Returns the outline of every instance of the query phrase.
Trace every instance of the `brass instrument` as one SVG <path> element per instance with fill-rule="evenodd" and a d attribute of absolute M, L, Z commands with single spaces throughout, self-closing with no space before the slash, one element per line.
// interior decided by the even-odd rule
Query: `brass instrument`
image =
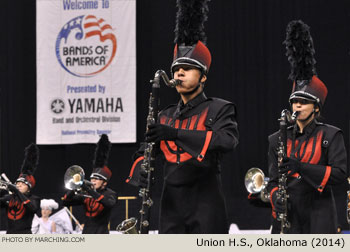
<path fill-rule="evenodd" d="M 8 194 L 13 194 L 11 193 L 13 192 L 9 191 L 8 186 L 8 185 L 12 185 L 15 186 L 15 185 L 11 183 L 11 182 L 8 178 L 5 173 L 2 173 L 0 179 L 0 188 L 1 190 L 5 190 L 9 192 L 10 193 Z"/>
<path fill-rule="evenodd" d="M 155 147 L 155 142 L 150 142 L 146 144 L 144 152 L 144 158 L 142 162 L 141 167 L 147 175 L 147 185 L 145 188 L 141 188 L 139 192 L 139 196 L 142 197 L 142 205 L 140 211 L 139 230 L 136 229 L 137 221 L 135 218 L 130 218 L 124 221 L 117 226 L 117 231 L 124 233 L 133 234 L 147 234 L 149 230 L 150 209 L 153 205 L 153 201 L 151 197 L 151 190 L 153 175 L 155 164 L 155 158 L 156 158 L 154 149 Z M 169 80 L 168 76 L 164 70 L 158 70 L 155 74 L 154 79 L 149 82 L 152 84 L 152 92 L 150 93 L 149 102 L 147 121 L 146 127 L 146 131 L 148 130 L 148 126 L 156 123 L 158 118 L 158 109 L 160 100 L 159 99 L 160 79 L 162 78 L 166 85 L 173 88 L 181 83 L 181 81 L 173 79 Z"/>
<path fill-rule="evenodd" d="M 128 219 L 127 219 L 122 222 L 117 226 L 116 230 L 124 234 L 138 234 L 139 232 L 137 230 L 137 219 L 133 217 Z"/>
<path fill-rule="evenodd" d="M 292 115 L 289 110 L 285 109 L 281 113 L 281 117 L 278 119 L 280 124 L 280 132 L 278 144 L 278 169 L 280 170 L 283 160 L 287 155 L 287 125 L 295 122 L 296 119 L 299 112 L 295 111 Z M 287 193 L 287 174 L 285 173 L 283 174 L 279 172 L 277 198 L 281 199 L 284 206 L 285 211 L 278 214 L 277 218 L 281 223 L 281 234 L 285 233 L 290 227 L 290 223 L 287 218 L 288 211 L 288 207 L 287 203 L 289 195 Z"/>
<path fill-rule="evenodd" d="M 91 187 L 92 188 L 94 188 L 93 184 L 89 181 L 84 179 L 85 178 L 85 174 L 84 169 L 77 165 L 73 165 L 67 169 L 65 175 L 64 174 L 64 179 L 65 187 L 70 190 L 74 190 L 76 194 L 77 194 L 81 195 L 85 197 L 91 198 L 93 197 L 89 195 L 82 189 L 82 185 L 85 184 Z"/>
<path fill-rule="evenodd" d="M 253 167 L 248 170 L 245 176 L 244 183 L 245 181 L 245 186 L 248 192 L 251 193 L 259 193 L 260 199 L 264 202 L 269 202 L 270 200 L 270 195 L 267 191 L 266 187 L 268 183 L 269 179 L 268 177 L 265 177 L 264 173 L 261 169 Z"/>

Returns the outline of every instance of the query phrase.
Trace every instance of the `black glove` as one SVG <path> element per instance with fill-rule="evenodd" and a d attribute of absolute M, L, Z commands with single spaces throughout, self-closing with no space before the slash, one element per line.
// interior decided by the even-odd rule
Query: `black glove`
<path fill-rule="evenodd" d="M 293 158 L 289 158 L 287 157 L 285 158 L 284 158 L 281 166 L 280 167 L 279 171 L 281 174 L 286 173 L 290 171 L 290 175 L 292 175 L 296 173 L 299 173 L 301 168 L 301 162 L 298 160 Z"/>
<path fill-rule="evenodd" d="M 82 189 L 88 192 L 91 192 L 89 191 L 93 190 L 91 186 L 85 182 L 81 185 L 81 187 Z"/>
<path fill-rule="evenodd" d="M 284 213 L 286 209 L 281 198 L 277 196 L 277 192 L 275 192 L 275 194 L 274 192 L 272 196 L 272 200 L 275 210 L 275 211 L 278 216 L 278 213 Z"/>
<path fill-rule="evenodd" d="M 98 199 L 101 195 L 100 193 L 95 190 L 93 186 L 85 182 L 84 182 L 81 187 L 84 190 L 89 194 L 95 199 Z"/>
<path fill-rule="evenodd" d="M 15 193 L 19 192 L 16 186 L 17 185 L 12 184 L 8 184 L 7 187 L 11 192 Z"/>
<path fill-rule="evenodd" d="M 70 191 L 66 192 L 66 194 L 65 194 L 67 199 L 69 199 L 73 198 L 74 194 L 75 196 L 75 191 L 73 190 L 68 190 Z"/>
<path fill-rule="evenodd" d="M 167 125 L 161 124 L 153 124 L 148 126 L 148 130 L 146 134 L 146 141 L 149 142 L 158 142 L 161 140 L 176 140 L 178 131 L 178 129 L 173 128 Z"/>
<path fill-rule="evenodd" d="M 146 171 L 144 169 L 140 168 L 139 173 L 139 177 L 138 181 L 139 187 L 144 188 L 146 188 L 148 183 L 148 175 Z"/>

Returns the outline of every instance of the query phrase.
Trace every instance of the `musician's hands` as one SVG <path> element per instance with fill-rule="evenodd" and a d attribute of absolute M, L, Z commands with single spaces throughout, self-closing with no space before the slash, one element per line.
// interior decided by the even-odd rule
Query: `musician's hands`
<path fill-rule="evenodd" d="M 172 140 L 176 140 L 178 131 L 178 129 L 173 128 L 167 125 L 161 124 L 153 124 L 148 126 L 148 130 L 146 134 L 146 141 L 149 142 L 158 142 L 161 140 L 167 140 L 171 141 Z"/>
<path fill-rule="evenodd" d="M 145 170 L 141 168 L 139 172 L 139 177 L 138 181 L 139 187 L 144 188 L 146 188 L 148 183 L 147 180 L 148 182 L 147 178 L 148 180 L 148 175 L 146 171 Z"/>
<path fill-rule="evenodd" d="M 8 184 L 7 186 L 8 190 L 9 190 L 14 193 L 18 192 L 18 190 L 16 186 L 17 185 L 12 184 Z"/>
<path fill-rule="evenodd" d="M 299 173 L 301 168 L 301 162 L 298 160 L 294 158 L 290 158 L 286 157 L 287 158 L 284 158 L 281 166 L 279 172 L 282 174 L 286 173 L 290 171 L 289 175 L 292 175 L 296 173 Z"/>
<path fill-rule="evenodd" d="M 146 188 L 148 183 L 148 174 L 145 170 L 141 168 L 139 172 L 139 176 L 138 183 L 140 188 Z M 154 177 L 152 177 L 151 180 L 151 185 L 154 185 L 155 181 Z"/>
<path fill-rule="evenodd" d="M 90 192 L 96 191 L 94 184 L 88 181 L 84 181 L 84 182 L 81 186 L 81 188 L 90 194 L 92 193 Z"/>
<path fill-rule="evenodd" d="M 275 193 L 277 192 L 273 193 L 272 197 L 272 201 L 274 206 L 274 209 L 277 215 L 279 213 L 284 213 L 286 209 L 285 204 L 284 206 L 282 198 L 278 197 L 277 193 Z"/>
<path fill-rule="evenodd" d="M 73 190 L 68 190 L 62 198 L 63 202 L 65 200 L 70 200 L 74 197 L 75 193 L 75 191 Z"/>

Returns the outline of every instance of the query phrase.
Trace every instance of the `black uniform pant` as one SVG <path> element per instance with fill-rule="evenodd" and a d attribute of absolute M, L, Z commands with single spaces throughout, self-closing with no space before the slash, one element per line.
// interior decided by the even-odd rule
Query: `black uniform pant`
<path fill-rule="evenodd" d="M 160 217 L 160 233 L 176 234 L 194 233 L 223 234 L 228 233 L 228 227 L 226 210 L 224 198 L 222 190 L 220 174 L 209 174 L 192 183 L 184 185 L 170 185 L 165 182 L 164 184 L 161 202 Z"/>
<path fill-rule="evenodd" d="M 289 205 L 288 214 L 288 218 L 291 224 L 291 228 L 286 232 L 296 234 L 300 233 L 303 234 L 315 234 L 319 233 L 324 234 L 329 234 L 336 233 L 337 223 L 337 216 L 334 199 L 332 194 L 332 190 L 328 188 L 328 190 L 325 190 L 321 193 L 317 192 L 293 193 L 289 193 L 289 197 L 288 201 Z"/>

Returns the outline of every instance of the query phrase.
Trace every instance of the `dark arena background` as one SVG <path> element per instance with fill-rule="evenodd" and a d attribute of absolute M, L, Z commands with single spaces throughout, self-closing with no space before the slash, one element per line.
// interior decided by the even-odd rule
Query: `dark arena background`
<path fill-rule="evenodd" d="M 212 64 L 205 89 L 207 96 L 219 97 L 233 102 L 237 105 L 240 136 L 240 142 L 236 150 L 225 155 L 222 167 L 223 184 L 230 223 L 236 223 L 241 230 L 269 229 L 271 209 L 252 205 L 247 200 L 247 192 L 244 185 L 244 175 L 250 167 L 260 167 L 267 174 L 267 165 L 268 135 L 278 130 L 278 118 L 282 109 L 289 108 L 288 99 L 292 86 L 288 77 L 290 70 L 282 42 L 285 38 L 285 30 L 289 21 L 299 18 L 310 26 L 315 45 L 318 77 L 327 85 L 329 92 L 322 116 L 325 122 L 337 126 L 343 130 L 347 149 L 349 149 L 350 67 L 350 0 L 295 0 L 291 1 L 275 0 L 212 0 L 209 4 L 209 17 L 206 23 L 207 44 L 212 54 Z M 13 181 L 18 177 L 24 154 L 24 148 L 36 138 L 36 0 L 2 0 L 0 4 L 0 13 L 2 28 L 0 43 L 1 121 L 1 144 L 0 169 Z M 172 61 L 176 6 L 174 0 L 137 0 L 137 143 L 123 144 L 113 144 L 109 160 L 109 167 L 114 171 L 109 186 L 121 196 L 137 196 L 139 190 L 124 183 L 132 164 L 132 156 L 144 138 L 150 88 L 149 82 L 159 68 L 168 72 Z M 66 169 L 75 163 L 83 167 L 88 176 L 91 172 L 95 145 L 91 144 L 74 144 L 72 145 L 39 145 L 40 153 L 39 165 L 36 172 L 37 185 L 33 193 L 43 198 L 53 198 L 59 202 L 65 191 L 63 180 Z M 337 204 L 339 225 L 345 230 L 350 230 L 346 218 L 346 192 L 349 186 L 345 183 L 334 188 Z M 162 170 L 157 168 L 153 196 L 155 204 L 152 209 L 151 230 L 158 230 L 159 199 L 162 186 Z M 179 98 L 175 90 L 162 86 L 160 91 L 161 107 L 177 102 Z M 111 222 L 111 230 L 115 230 L 116 226 L 125 218 L 125 202 L 120 200 L 113 210 Z M 129 204 L 129 216 L 139 216 L 140 200 L 131 200 Z M 5 212 L 1 210 L 0 230 L 6 230 Z M 83 220 L 82 210 L 78 207 L 73 210 L 79 220 Z"/>

